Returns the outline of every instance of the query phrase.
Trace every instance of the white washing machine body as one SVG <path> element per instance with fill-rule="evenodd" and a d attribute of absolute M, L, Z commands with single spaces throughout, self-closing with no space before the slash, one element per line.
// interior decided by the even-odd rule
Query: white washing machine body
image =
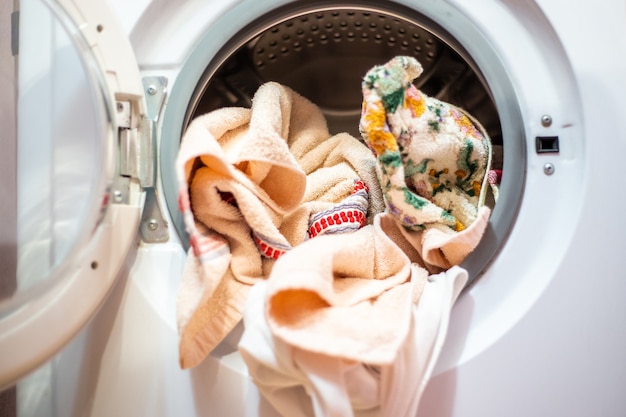
<path fill-rule="evenodd" d="M 467 266 L 480 276 L 462 293 L 453 310 L 446 344 L 422 400 L 419 416 L 460 416 L 597 415 L 616 416 L 626 415 L 626 401 L 621 392 L 626 383 L 626 338 L 621 331 L 626 324 L 626 305 L 621 299 L 626 287 L 620 256 L 625 227 L 619 221 L 619 209 L 626 204 L 626 196 L 620 192 L 621 157 L 626 153 L 626 136 L 621 129 L 621 110 L 626 108 L 626 4 L 620 0 L 569 3 L 549 0 L 518 2 L 511 0 L 447 1 L 403 0 L 390 3 L 416 12 L 443 29 L 465 49 L 484 76 L 500 114 L 505 150 L 501 200 L 494 209 L 488 258 Z M 176 188 L 172 163 L 194 94 L 224 47 L 243 31 L 268 29 L 256 23 L 259 17 L 282 13 L 295 5 L 305 11 L 355 7 L 356 2 L 334 5 L 323 1 L 305 4 L 286 1 L 224 1 L 118 2 L 110 4 L 129 36 L 141 74 L 149 112 L 155 116 L 159 167 L 155 192 L 140 225 L 148 227 L 136 250 L 132 250 L 107 301 L 85 329 L 42 370 L 22 380 L 23 392 L 37 392 L 32 380 L 43 372 L 53 388 L 32 409 L 32 415 L 54 415 L 273 416 L 263 404 L 236 349 L 240 327 L 198 367 L 188 372 L 178 368 L 175 302 L 185 257 L 185 239 L 173 195 Z M 558 138 L 558 149 L 541 149 L 541 138 Z M 150 220 L 168 226 L 163 235 L 150 234 Z M 370 2 L 359 2 L 366 7 L 378 7 Z"/>

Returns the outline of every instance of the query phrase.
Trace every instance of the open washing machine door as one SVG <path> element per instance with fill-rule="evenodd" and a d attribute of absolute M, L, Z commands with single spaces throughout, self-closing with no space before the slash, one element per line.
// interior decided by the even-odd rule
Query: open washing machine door
<path fill-rule="evenodd" d="M 12 12 L 12 52 L 17 83 L 13 110 L 16 139 L 11 137 L 16 152 L 3 154 L 2 161 L 15 169 L 16 177 L 13 218 L 17 224 L 2 225 L 7 230 L 12 229 L 15 244 L 14 261 L 8 271 L 3 267 L 2 288 L 10 288 L 0 296 L 0 388 L 8 387 L 49 359 L 71 340 L 96 312 L 106 298 L 135 240 L 148 188 L 154 186 L 152 122 L 147 117 L 143 86 L 129 40 L 103 2 L 74 0 L 30 0 L 19 2 L 19 9 Z"/>

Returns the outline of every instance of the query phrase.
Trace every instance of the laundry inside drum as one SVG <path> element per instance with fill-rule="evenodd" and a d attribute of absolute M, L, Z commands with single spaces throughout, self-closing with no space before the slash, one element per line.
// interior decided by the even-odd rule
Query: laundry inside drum
<path fill-rule="evenodd" d="M 193 111 L 191 118 L 209 111 L 228 106 L 250 106 L 252 97 L 261 84 L 272 81 L 288 86 L 316 104 L 324 113 L 331 133 L 347 132 L 356 137 L 360 136 L 358 129 L 362 98 L 360 85 L 363 75 L 373 66 L 382 64 L 397 55 L 414 56 L 423 66 L 424 72 L 415 82 L 416 86 L 426 94 L 462 108 L 479 120 L 490 136 L 494 149 L 493 168 L 501 169 L 502 162 L 502 135 L 498 114 L 485 83 L 470 64 L 471 60 L 430 31 L 415 23 L 390 15 L 362 10 L 327 10 L 292 16 L 264 30 L 225 57 L 222 65 L 200 84 L 204 86 L 191 107 Z"/>
<path fill-rule="evenodd" d="M 361 137 L 359 129 L 363 97 L 361 87 L 362 78 L 372 67 L 383 64 L 395 57 L 402 55 L 415 57 L 423 67 L 423 72 L 413 83 L 425 94 L 463 109 L 483 125 L 492 143 L 492 170 L 503 170 L 503 136 L 499 116 L 487 83 L 469 54 L 436 25 L 431 25 L 413 15 L 364 8 L 354 9 L 332 7 L 326 10 L 298 11 L 268 15 L 256 22 L 252 30 L 243 31 L 241 37 L 226 44 L 208 67 L 199 83 L 188 109 L 187 123 L 195 117 L 220 108 L 232 106 L 250 107 L 255 93 L 262 84 L 273 81 L 289 87 L 316 104 L 325 116 L 331 134 L 346 132 L 357 138 Z M 484 254 L 482 264 L 486 264 L 493 254 Z"/>

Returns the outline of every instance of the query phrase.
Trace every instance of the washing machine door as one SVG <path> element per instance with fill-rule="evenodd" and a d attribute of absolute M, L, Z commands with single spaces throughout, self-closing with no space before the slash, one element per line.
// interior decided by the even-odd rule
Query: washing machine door
<path fill-rule="evenodd" d="M 0 275 L 0 389 L 9 386 L 48 360 L 76 335 L 103 303 L 135 244 L 146 188 L 153 186 L 152 123 L 145 116 L 144 88 L 129 41 L 104 2 L 97 0 L 24 0 L 2 8 L 12 22 L 10 42 L 3 42 L 2 73 L 3 81 L 10 79 L 16 88 L 1 101 L 3 118 L 12 133 L 0 154 L 0 164 L 3 168 L 2 189 L 11 192 L 3 197 L 1 224 L 3 245 Z"/>

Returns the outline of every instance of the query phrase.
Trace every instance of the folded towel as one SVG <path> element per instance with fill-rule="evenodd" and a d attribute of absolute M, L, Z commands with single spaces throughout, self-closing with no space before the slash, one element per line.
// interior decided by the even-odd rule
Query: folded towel
<path fill-rule="evenodd" d="M 178 326 L 181 337 L 179 346 L 181 367 L 186 368 L 195 366 L 218 344 L 240 319 L 249 287 L 259 279 L 267 277 L 275 260 L 295 246 L 312 237 L 327 234 L 358 230 L 385 208 L 376 173 L 376 161 L 367 148 L 358 140 L 344 133 L 330 137 L 324 117 L 315 105 L 291 90 L 276 83 L 267 83 L 260 87 L 254 97 L 252 108 L 224 108 L 199 117 L 190 124 L 183 138 L 177 161 L 177 172 L 179 180 L 179 203 L 190 239 L 190 248 L 177 303 Z"/>
<path fill-rule="evenodd" d="M 416 415 L 419 401 L 441 351 L 447 330 L 451 308 L 467 280 L 467 271 L 455 266 L 446 272 L 431 276 L 426 280 L 422 280 L 422 272 L 414 267 L 417 279 L 412 285 L 418 285 L 419 302 L 411 305 L 409 313 L 409 329 L 393 361 L 385 365 L 378 366 L 347 359 L 343 355 L 335 356 L 315 353 L 286 342 L 271 330 L 263 313 L 266 308 L 265 301 L 271 291 L 271 280 L 260 282 L 253 287 L 246 303 L 244 321 L 246 329 L 238 347 L 254 382 L 263 396 L 280 415 L 292 417 L 370 417 L 379 416 L 412 417 Z M 393 327 L 393 319 L 388 324 Z"/>
<path fill-rule="evenodd" d="M 417 234 L 425 251 L 424 261 L 431 271 L 446 269 L 460 262 L 476 247 L 486 227 L 490 209 L 484 206 L 491 160 L 491 145 L 488 135 L 477 120 L 459 108 L 426 95 L 417 89 L 411 82 L 423 72 L 418 61 L 411 57 L 399 56 L 384 65 L 372 68 L 364 77 L 362 87 L 364 100 L 360 128 L 364 140 L 377 157 L 381 184 L 388 209 L 404 227 Z"/>

